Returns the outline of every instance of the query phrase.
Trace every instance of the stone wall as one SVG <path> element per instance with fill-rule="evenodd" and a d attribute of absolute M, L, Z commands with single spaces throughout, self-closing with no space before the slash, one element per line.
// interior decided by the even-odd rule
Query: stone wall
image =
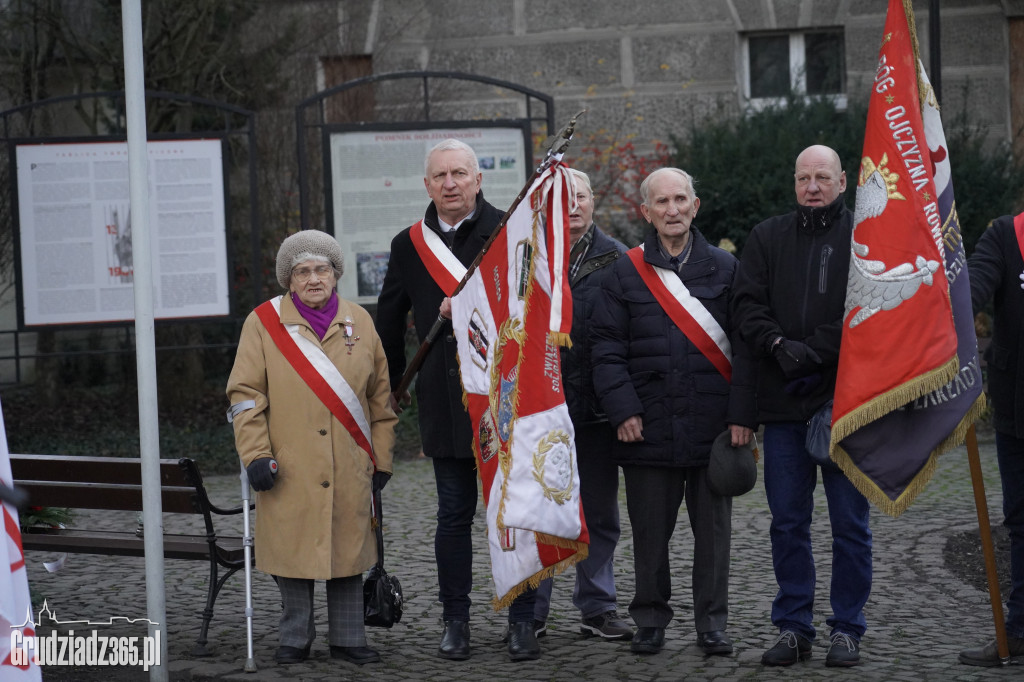
<path fill-rule="evenodd" d="M 424 0 L 351 0 L 308 3 L 310 20 L 343 18 L 335 43 L 318 39 L 315 50 L 336 49 L 339 54 L 372 53 L 375 73 L 421 69 L 462 71 L 507 80 L 554 95 L 557 123 L 587 107 L 583 131 L 613 133 L 642 145 L 686 132 L 691 124 L 713 116 L 737 116 L 748 104 L 743 95 L 743 37 L 748 31 L 789 31 L 819 27 L 844 29 L 848 97 L 864 99 L 872 77 L 887 5 L 887 0 L 658 0 L 568 2 L 554 3 L 547 0 L 451 0 L 441 3 Z M 998 139 L 1009 141 L 1011 133 L 1009 16 L 1024 11 L 1020 0 L 941 0 L 943 107 L 948 116 L 965 116 L 970 123 L 986 127 Z M 505 114 L 522 103 L 508 104 L 497 93 L 459 102 L 449 111 L 470 118 L 486 118 Z M 929 65 L 929 1 L 914 2 L 923 59 Z M 392 104 L 409 102 L 408 91 L 390 99 Z M 389 97 L 386 91 L 377 104 L 387 111 Z"/>

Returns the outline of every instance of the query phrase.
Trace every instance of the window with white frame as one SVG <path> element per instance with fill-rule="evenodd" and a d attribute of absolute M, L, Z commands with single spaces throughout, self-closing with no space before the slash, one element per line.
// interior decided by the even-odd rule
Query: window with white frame
<path fill-rule="evenodd" d="M 746 82 L 745 89 L 747 98 L 754 106 L 780 101 L 791 93 L 813 96 L 828 96 L 834 98 L 838 107 L 846 105 L 846 87 L 844 35 L 842 29 L 816 29 L 801 32 L 748 34 L 743 41 Z"/>

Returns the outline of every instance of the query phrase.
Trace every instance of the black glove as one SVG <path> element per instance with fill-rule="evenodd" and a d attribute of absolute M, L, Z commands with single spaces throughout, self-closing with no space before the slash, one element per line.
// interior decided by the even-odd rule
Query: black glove
<path fill-rule="evenodd" d="M 374 471 L 372 479 L 372 492 L 376 493 L 382 490 L 386 485 L 392 476 L 393 474 L 382 471 Z"/>
<path fill-rule="evenodd" d="M 258 492 L 268 491 L 274 486 L 278 465 L 275 459 L 264 457 L 255 460 L 246 467 L 246 471 L 249 482 L 252 488 Z"/>
<path fill-rule="evenodd" d="M 787 379 L 794 379 L 802 377 L 817 371 L 822 363 L 820 356 L 811 348 L 803 343 L 783 338 L 773 346 L 772 352 Z"/>
<path fill-rule="evenodd" d="M 785 393 L 795 396 L 805 396 L 809 394 L 822 384 L 823 379 L 820 372 L 815 372 L 806 376 L 789 381 L 784 388 Z"/>

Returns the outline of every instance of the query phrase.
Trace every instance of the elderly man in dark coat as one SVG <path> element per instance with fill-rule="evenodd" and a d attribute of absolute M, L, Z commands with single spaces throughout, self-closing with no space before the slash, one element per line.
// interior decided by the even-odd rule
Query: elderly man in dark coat
<path fill-rule="evenodd" d="M 604 305 L 594 310 L 594 388 L 618 438 L 612 452 L 624 471 L 629 516 L 633 531 L 636 592 L 628 611 L 638 627 L 631 644 L 633 653 L 656 653 L 663 647 L 665 630 L 673 616 L 668 545 L 684 498 L 694 538 L 692 592 L 698 645 L 705 654 L 730 654 L 734 647 L 726 634 L 731 530 L 731 498 L 715 494 L 707 482 L 709 456 L 714 439 L 728 427 L 733 447 L 749 444 L 755 424 L 754 381 L 751 360 L 731 328 L 729 302 L 738 263 L 732 255 L 709 244 L 691 224 L 700 205 L 689 174 L 674 168 L 663 168 L 649 175 L 641 185 L 642 213 L 653 226 L 643 244 L 617 260 L 605 282 Z"/>
<path fill-rule="evenodd" d="M 390 260 L 378 301 L 376 324 L 386 353 L 393 389 L 397 386 L 406 369 L 405 335 L 410 308 L 419 340 L 422 344 L 443 306 L 450 312 L 448 297 L 461 276 L 458 271 L 473 261 L 504 214 L 484 200 L 476 154 L 470 146 L 451 138 L 436 145 L 427 155 L 424 183 L 431 200 L 422 221 L 400 232 L 392 241 Z M 470 658 L 470 593 L 472 586 L 472 526 L 478 499 L 476 463 L 472 446 L 472 426 L 463 402 L 455 338 L 449 325 L 427 354 L 416 380 L 419 425 L 424 453 L 433 460 L 438 502 L 435 551 L 444 624 L 438 655 L 455 661 Z M 534 589 L 516 599 L 509 611 L 509 653 L 512 660 L 536 659 L 540 654 L 533 628 Z"/>
<path fill-rule="evenodd" d="M 994 334 L 986 355 L 988 367 L 988 395 L 993 404 L 996 444 L 1003 495 L 1004 525 L 1010 534 L 1011 590 L 1007 604 L 1006 632 L 1010 657 L 1024 656 L 1024 213 L 1014 217 L 1004 216 L 994 221 L 982 235 L 968 263 L 973 307 L 978 310 L 994 298 Z M 1001 665 L 995 641 L 983 647 L 960 652 L 960 662 L 970 665 L 992 667 Z"/>

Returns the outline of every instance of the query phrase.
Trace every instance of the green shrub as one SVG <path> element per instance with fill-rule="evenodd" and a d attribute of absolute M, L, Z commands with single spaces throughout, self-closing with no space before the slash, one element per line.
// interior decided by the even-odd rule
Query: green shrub
<path fill-rule="evenodd" d="M 694 125 L 685 138 L 673 135 L 674 163 L 696 177 L 695 191 L 702 201 L 696 225 L 713 244 L 727 237 L 741 250 L 747 234 L 761 220 L 793 210 L 795 204 L 793 169 L 796 156 L 809 145 L 824 144 L 837 150 L 847 175 L 846 205 L 854 206 L 867 112 L 865 105 L 855 104 L 841 112 L 828 100 L 791 97 L 784 104 L 749 113 L 741 118 L 713 118 Z M 952 168 L 957 207 L 968 255 L 990 219 L 1019 211 L 1024 204 L 1024 167 L 1014 160 L 1007 144 L 994 144 L 982 127 L 970 124 L 964 114 L 944 120 Z"/>

